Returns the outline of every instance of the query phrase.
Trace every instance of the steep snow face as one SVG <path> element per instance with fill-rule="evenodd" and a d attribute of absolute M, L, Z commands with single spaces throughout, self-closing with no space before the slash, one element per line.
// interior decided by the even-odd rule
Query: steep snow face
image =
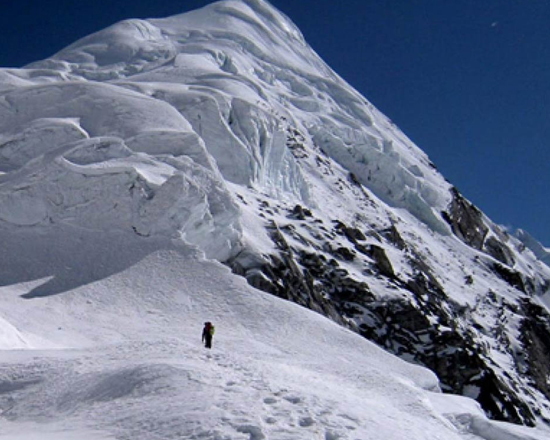
<path fill-rule="evenodd" d="M 18 225 L 37 225 L 59 221 L 99 229 L 106 227 L 132 228 L 140 235 L 159 233 L 184 237 L 211 255 L 224 260 L 240 251 L 241 233 L 238 211 L 222 181 L 251 186 L 280 199 L 296 200 L 312 207 L 320 203 L 311 197 L 311 185 L 288 145 L 289 133 L 297 130 L 310 147 L 328 155 L 392 205 L 404 207 L 439 232 L 446 233 L 450 230 L 438 214 L 449 200 L 446 183 L 431 167 L 427 158 L 378 112 L 324 64 L 305 42 L 299 31 L 287 18 L 263 1 L 229 1 L 214 4 L 195 12 L 161 20 L 128 20 L 76 42 L 53 57 L 18 71 L 13 68 L 4 72 L 0 110 L 0 171 L 11 173 L 2 177 L 2 220 Z M 200 241 L 205 231 L 209 231 L 217 240 Z"/>
<path fill-rule="evenodd" d="M 166 19 L 144 21 L 129 20 L 81 40 L 49 59 L 28 67 L 35 69 L 53 69 L 67 76 L 112 83 L 135 89 L 174 105 L 201 136 L 225 178 L 234 183 L 255 185 L 274 194 L 290 193 L 309 204 L 307 185 L 285 146 L 285 132 L 289 126 L 297 128 L 320 149 L 353 173 L 378 196 L 395 206 L 403 207 L 441 233 L 448 233 L 448 227 L 438 214 L 449 202 L 448 184 L 434 169 L 425 155 L 367 101 L 327 67 L 305 42 L 299 31 L 287 18 L 263 1 L 226 1 L 212 4 L 200 10 Z"/>
<path fill-rule="evenodd" d="M 221 181 L 217 167 L 202 140 L 187 121 L 174 107 L 140 93 L 107 84 L 80 81 L 23 87 L 7 91 L 1 96 L 5 105 L 0 108 L 1 129 L 0 168 L 5 174 L 1 178 L 0 198 L 3 208 L 0 217 L 3 221 L 20 226 L 44 225 L 58 222 L 99 230 L 114 228 L 132 229 L 139 235 L 161 234 L 185 238 L 188 242 L 199 245 L 209 256 L 226 258 L 235 252 L 239 238 L 238 210 Z"/>

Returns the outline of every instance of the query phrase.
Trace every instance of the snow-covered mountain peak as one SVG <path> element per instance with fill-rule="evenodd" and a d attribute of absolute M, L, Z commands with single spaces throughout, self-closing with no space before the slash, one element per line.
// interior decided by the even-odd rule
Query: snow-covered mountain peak
<path fill-rule="evenodd" d="M 208 5 L 198 10 L 163 19 L 155 19 L 145 20 L 131 19 L 123 21 L 82 39 L 69 46 L 51 58 L 80 66 L 78 73 L 91 76 L 90 70 L 99 70 L 105 75 L 108 70 L 113 76 L 118 75 L 122 76 L 131 75 L 143 69 L 152 70 L 161 62 L 170 60 L 179 52 L 193 51 L 194 46 L 207 43 L 213 39 L 224 40 L 228 46 L 248 50 L 270 48 L 264 55 L 270 53 L 273 58 L 292 65 L 288 57 L 290 52 L 297 51 L 296 56 L 300 57 L 309 49 L 299 30 L 291 21 L 265 1 L 225 0 Z M 29 67 L 35 67 L 43 63 L 34 63 Z"/>
<path fill-rule="evenodd" d="M 224 140 L 205 139 L 207 149 L 216 159 L 221 172 L 229 181 L 271 187 L 266 189 L 274 194 L 287 191 L 290 179 L 298 199 L 306 193 L 301 177 L 276 176 L 271 169 L 269 178 L 264 177 L 272 161 L 265 155 L 266 151 L 281 151 L 289 130 L 297 130 L 307 143 L 312 144 L 352 173 L 379 197 L 395 206 L 404 207 L 441 234 L 450 231 L 438 214 L 450 203 L 449 185 L 435 170 L 425 155 L 367 101 L 329 68 L 304 41 L 294 24 L 265 1 L 225 1 L 212 4 L 199 10 L 165 19 L 124 21 L 73 44 L 50 59 L 31 65 L 34 77 L 41 75 L 40 71 L 51 69 L 68 78 L 107 82 L 135 89 L 187 109 L 197 104 L 220 114 Z M 295 167 L 290 158 L 284 158 L 284 173 Z M 188 109 L 183 115 L 197 126 L 196 116 Z M 225 152 L 232 149 L 237 163 L 228 163 Z M 227 120 L 240 122 L 238 126 L 223 128 Z M 261 125 L 247 126 L 246 120 L 262 121 Z M 273 140 L 269 149 L 263 145 L 266 136 Z M 243 171 L 236 174 L 235 167 Z"/>
<path fill-rule="evenodd" d="M 200 28 L 216 31 L 224 29 L 231 32 L 235 29 L 244 27 L 243 33 L 258 37 L 262 40 L 267 38 L 272 43 L 276 42 L 281 45 L 280 39 L 290 39 L 306 47 L 304 38 L 301 32 L 291 20 L 265 0 L 227 0 L 214 3 L 192 12 L 179 15 L 168 19 L 178 29 L 186 28 L 191 31 Z"/>
<path fill-rule="evenodd" d="M 0 348 L 46 348 L 104 342 L 112 334 L 124 343 L 144 331 L 159 339 L 183 321 L 201 321 L 214 303 L 217 320 L 235 325 L 234 338 L 247 334 L 244 312 L 274 313 L 269 325 L 285 314 L 274 298 L 254 297 L 255 288 L 308 307 L 409 361 L 434 370 L 444 390 L 475 398 L 492 418 L 531 425 L 550 421 L 549 354 L 550 315 L 548 311 L 550 271 L 525 244 L 504 232 L 452 187 L 417 146 L 317 56 L 291 21 L 264 0 L 218 2 L 196 11 L 164 19 L 126 20 L 80 40 L 55 55 L 21 69 L 0 69 L 0 243 L 0 288 L 8 294 L 0 300 Z M 508 428 L 485 423 L 468 402 L 462 419 L 456 406 L 443 419 L 461 433 L 516 439 Z M 273 346 L 259 316 L 250 319 L 253 358 L 284 349 L 284 337 Z M 42 301 L 62 318 L 69 330 L 58 335 L 42 315 L 31 313 Z M 412 399 L 403 407 L 422 401 L 425 386 L 397 375 L 396 386 Z M 237 431 L 261 439 L 260 433 L 278 431 L 233 421 Z M 106 302 L 112 287 L 119 313 L 128 317 L 119 329 Z M 137 368 L 121 376 L 148 373 L 172 377 L 173 368 Z M 408 366 L 403 376 L 427 377 L 432 391 L 435 378 L 431 373 Z M 99 323 L 96 330 L 71 318 L 74 311 L 87 319 L 95 312 Z M 300 342 L 292 347 L 314 355 L 324 351 L 318 339 L 310 352 Z M 58 383 L 44 388 L 43 400 L 55 399 Z M 217 263 L 200 261 L 204 257 L 224 264 L 248 281 L 250 287 Z M 228 296 L 225 289 L 237 282 L 245 296 Z M 11 410 L 12 417 L 22 417 L 26 403 Z M 302 415 L 299 423 L 311 428 L 313 417 Z M 177 288 L 189 284 L 203 298 Z M 325 429 L 324 438 L 347 438 Z M 297 319 L 284 328 L 289 339 Z M 7 387 L 18 393 L 20 383 L 10 381 Z M 339 351 L 333 355 L 346 364 L 350 361 Z M 419 413 L 434 414 L 424 403 Z M 363 384 L 364 377 L 347 372 Z M 270 382 L 262 382 L 262 394 Z"/>

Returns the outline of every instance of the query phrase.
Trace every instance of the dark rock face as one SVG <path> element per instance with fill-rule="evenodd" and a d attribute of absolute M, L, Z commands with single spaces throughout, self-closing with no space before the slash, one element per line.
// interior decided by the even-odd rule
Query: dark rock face
<path fill-rule="evenodd" d="M 498 240 L 494 237 L 489 237 L 484 244 L 484 248 L 487 253 L 492 256 L 497 260 L 509 266 L 513 266 L 515 262 L 512 252 L 505 244 Z"/>
<path fill-rule="evenodd" d="M 502 265 L 497 263 L 492 266 L 495 273 L 501 278 L 513 287 L 525 293 L 526 293 L 526 287 L 524 283 L 523 279 L 520 273 Z"/>
<path fill-rule="evenodd" d="M 513 266 L 515 262 L 514 260 L 513 253 L 504 242 L 507 236 L 499 230 L 495 231 L 496 235 L 501 237 L 499 239 L 494 236 L 489 236 L 490 228 L 484 223 L 481 211 L 463 197 L 455 187 L 451 191 L 453 198 L 448 208 L 448 211 L 442 213 L 443 218 L 449 223 L 454 234 L 464 242 L 473 248 L 484 252 L 506 265 Z"/>
<path fill-rule="evenodd" d="M 476 306 L 456 304 L 441 284 L 435 271 L 415 249 L 415 243 L 404 239 L 396 224 L 380 229 L 373 225 L 366 229 L 350 226 L 339 220 L 334 220 L 330 226 L 315 218 L 314 213 L 298 205 L 288 210 L 287 218 L 295 222 L 280 226 L 273 221 L 267 227 L 270 236 L 278 251 L 273 255 L 257 257 L 243 253 L 228 263 L 234 271 L 246 277 L 249 283 L 258 288 L 311 309 L 358 333 L 404 359 L 424 366 L 437 373 L 444 391 L 476 398 L 490 417 L 499 420 L 530 425 L 543 418 L 540 401 L 550 413 L 550 316 L 530 298 L 537 283 L 514 268 L 514 253 L 507 244 L 508 236 L 484 224 L 482 214 L 455 191 L 454 198 L 446 216 L 455 234 L 468 245 L 483 253 L 473 259 L 472 266 L 492 274 L 514 290 L 523 302 L 513 302 L 493 291 L 480 292 Z M 508 319 L 520 322 L 521 347 L 513 346 Z M 515 364 L 511 373 L 494 362 L 495 350 Z M 476 277 L 465 272 L 463 282 L 465 286 L 476 287 Z M 401 269 L 397 272 L 390 257 L 399 254 Z M 384 285 L 383 296 L 372 287 L 376 279 L 377 285 Z M 350 267 L 362 268 L 362 273 L 350 271 Z M 476 313 L 483 318 L 478 321 L 472 316 Z M 487 340 L 494 341 L 492 348 L 487 345 Z M 264 206 L 266 212 L 273 208 Z"/>
<path fill-rule="evenodd" d="M 227 263 L 235 273 L 245 276 L 249 284 L 261 290 L 294 302 L 324 315 L 343 325 L 344 321 L 332 303 L 315 284 L 315 279 L 321 276 L 321 272 L 312 274 L 304 271 L 298 265 L 297 258 L 303 262 L 306 267 L 329 267 L 322 276 L 335 278 L 340 275 L 337 271 L 337 263 L 332 267 L 323 256 L 303 254 L 296 256 L 288 244 L 283 234 L 274 222 L 269 228 L 271 237 L 281 252 L 277 255 L 272 255 L 268 261 L 259 260 L 248 267 L 244 267 L 240 262 L 243 261 L 243 255 L 238 255 Z"/>
<path fill-rule="evenodd" d="M 514 391 L 502 382 L 492 370 L 486 369 L 480 379 L 474 383 L 479 386 L 480 390 L 477 400 L 490 418 L 497 420 L 504 421 L 531 426 L 535 426 L 535 418 L 533 413 L 530 409 L 517 395 Z"/>
<path fill-rule="evenodd" d="M 523 360 L 527 371 L 534 381 L 535 387 L 539 390 L 550 400 L 550 384 L 548 379 L 550 376 L 550 315 L 541 307 L 529 301 L 525 301 L 523 307 L 525 314 L 525 318 L 522 322 L 522 329 L 523 343 L 526 350 Z"/>
<path fill-rule="evenodd" d="M 454 234 L 467 244 L 476 249 L 481 250 L 487 234 L 489 230 L 483 221 L 483 215 L 477 208 L 465 199 L 461 195 L 456 188 L 452 188 L 452 193 L 453 199 L 447 211 L 442 213 L 443 217 L 449 224 Z"/>
<path fill-rule="evenodd" d="M 398 248 L 398 249 L 403 250 L 407 247 L 406 243 L 401 236 L 395 225 L 392 224 L 389 228 L 381 231 L 381 235 Z"/>

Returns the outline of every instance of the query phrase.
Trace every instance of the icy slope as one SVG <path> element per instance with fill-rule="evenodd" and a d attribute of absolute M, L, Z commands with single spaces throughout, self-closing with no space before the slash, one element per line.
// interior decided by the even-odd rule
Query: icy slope
<path fill-rule="evenodd" d="M 286 131 L 289 126 L 308 134 L 320 148 L 356 175 L 379 196 L 395 205 L 405 207 L 440 231 L 449 230 L 438 214 L 450 201 L 449 186 L 433 168 L 426 156 L 369 103 L 326 66 L 304 41 L 299 31 L 289 20 L 263 1 L 227 1 L 210 5 L 200 10 L 166 19 L 145 21 L 129 20 L 76 42 L 50 59 L 28 66 L 33 69 L 27 73 L 36 82 L 36 76 L 60 77 L 105 82 L 138 90 L 144 94 L 167 102 L 179 110 L 205 142 L 225 178 L 232 182 L 258 185 L 274 192 L 283 191 L 307 198 L 307 191 L 301 175 L 285 148 Z M 137 114 L 134 120 L 144 122 L 141 132 L 147 131 L 147 117 Z M 143 106 L 161 106 L 143 99 Z M 102 135 L 114 133 L 107 126 Z M 130 133 L 118 131 L 125 140 Z"/>
<path fill-rule="evenodd" d="M 545 432 L 488 421 L 472 400 L 439 394 L 435 376 L 429 371 L 400 360 L 319 315 L 269 295 L 259 293 L 219 264 L 199 259 L 194 250 L 162 240 L 144 239 L 118 233 L 99 235 L 57 229 L 58 246 L 52 249 L 49 270 L 43 273 L 43 258 L 32 249 L 12 254 L 11 264 L 4 253 L 2 263 L 20 276 L 12 284 L 1 288 L 0 314 L 9 316 L 25 347 L 4 342 L 0 370 L 0 438 L 5 440 L 58 439 L 104 440 L 134 438 L 143 439 L 314 439 L 470 439 L 509 440 L 546 438 Z M 64 293 L 34 296 L 49 277 L 37 278 L 52 271 L 73 273 L 56 282 Z M 208 351 L 199 343 L 203 320 L 211 320 L 217 325 L 213 351 Z M 96 260 L 85 267 L 109 272 L 92 280 L 66 268 L 87 259 Z M 38 233 L 27 236 L 38 246 L 50 247 L 49 239 Z M 95 259 L 97 252 L 111 256 L 105 260 Z"/>
<path fill-rule="evenodd" d="M 226 195 L 212 160 L 205 150 L 203 142 L 192 131 L 186 120 L 172 107 L 164 103 L 118 87 L 83 83 L 61 83 L 53 85 L 28 87 L 4 93 L 3 98 L 10 106 L 0 110 L 3 143 L 1 151 L 0 168 L 10 172 L 0 177 L 2 184 L 0 199 L 3 206 L 0 219 L 12 225 L 27 226 L 61 222 L 97 230 L 132 227 L 137 234 L 163 233 L 168 235 L 185 234 L 188 241 L 193 242 L 206 234 L 201 229 L 213 230 L 214 235 L 223 234 L 220 244 L 210 237 L 208 243 L 201 243 L 203 248 L 214 255 L 226 255 L 238 227 L 235 223 L 237 210 Z M 147 150 L 154 150 L 160 157 L 156 159 L 147 154 Z M 186 225 L 191 222 L 193 230 L 187 230 Z"/>
<path fill-rule="evenodd" d="M 423 152 L 317 56 L 291 21 L 263 0 L 222 1 L 193 12 L 164 19 L 124 21 L 74 43 L 54 56 L 21 69 L 0 69 L 0 227 L 3 231 L 0 282 L 5 288 L 42 279 L 19 292 L 32 303 L 48 301 L 100 280 L 108 280 L 138 263 L 164 239 L 195 248 L 200 255 L 223 262 L 257 288 L 315 310 L 407 360 L 429 367 L 439 376 L 443 390 L 475 398 L 491 418 L 533 425 L 550 422 L 550 298 L 550 269 L 515 237 L 510 237 L 468 201 L 440 175 Z M 0 337 L 9 348 L 25 348 L 44 336 L 22 314 L 6 305 Z M 126 249 L 133 258 L 120 260 L 101 250 L 109 244 L 97 236 L 133 238 L 114 240 L 118 248 Z M 98 315 L 100 334 L 112 324 Z M 72 247 L 60 246 L 70 230 Z M 21 254 L 17 265 L 10 264 L 12 256 Z M 64 343 L 45 336 L 46 344 Z M 154 281 L 167 276 L 160 269 Z M 144 243 L 155 244 L 145 253 Z"/>

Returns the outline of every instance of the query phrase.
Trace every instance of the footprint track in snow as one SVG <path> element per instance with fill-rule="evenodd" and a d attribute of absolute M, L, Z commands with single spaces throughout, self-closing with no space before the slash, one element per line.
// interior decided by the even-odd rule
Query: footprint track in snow
<path fill-rule="evenodd" d="M 289 387 L 279 387 L 273 383 L 275 378 L 266 373 L 265 369 L 255 367 L 254 363 L 244 364 L 242 360 L 225 353 L 207 353 L 203 359 L 210 365 L 211 383 L 217 383 L 218 392 L 213 402 L 213 407 L 225 413 L 225 422 L 235 430 L 237 438 L 246 438 L 246 440 L 289 440 L 295 438 L 310 438 L 316 440 L 333 440 L 353 438 L 353 433 L 359 426 L 359 422 L 352 417 L 336 409 L 332 402 L 310 396 L 304 396 Z M 235 406 L 235 395 L 247 395 L 250 399 Z"/>

